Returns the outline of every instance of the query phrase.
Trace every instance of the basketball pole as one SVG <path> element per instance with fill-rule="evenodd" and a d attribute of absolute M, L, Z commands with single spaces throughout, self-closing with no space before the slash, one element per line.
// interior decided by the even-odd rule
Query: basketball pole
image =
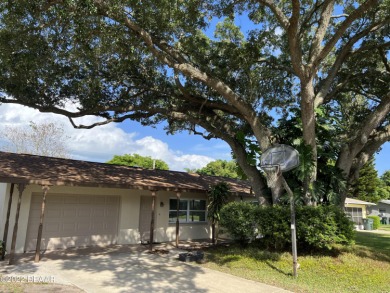
<path fill-rule="evenodd" d="M 293 192 L 292 192 L 282 174 L 281 174 L 283 185 L 288 194 L 290 198 L 290 202 L 291 222 L 291 235 L 292 245 L 293 265 L 293 278 L 297 278 L 298 263 L 297 260 L 297 248 L 296 233 L 295 212 L 295 206 Z"/>
<path fill-rule="evenodd" d="M 297 279 L 297 271 L 299 267 L 297 259 L 297 248 L 296 233 L 295 210 L 294 196 L 286 181 L 283 176 L 282 172 L 285 172 L 293 169 L 299 166 L 299 154 L 297 150 L 290 146 L 282 144 L 280 145 L 278 144 L 267 149 L 261 156 L 260 165 L 267 174 L 267 180 L 268 186 L 272 189 L 275 185 L 277 177 L 280 176 L 282 181 L 282 184 L 289 196 L 290 200 L 291 224 L 292 256 L 293 254 L 293 277 Z"/>

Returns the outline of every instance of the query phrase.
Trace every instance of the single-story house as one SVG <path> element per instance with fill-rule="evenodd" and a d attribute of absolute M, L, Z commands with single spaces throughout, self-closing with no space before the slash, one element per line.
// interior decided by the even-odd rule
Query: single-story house
<path fill-rule="evenodd" d="M 345 213 L 349 215 L 355 224 L 356 229 L 364 229 L 363 223 L 363 219 L 366 219 L 368 214 L 367 209 L 367 207 L 371 206 L 375 206 L 375 203 L 368 202 L 352 198 L 346 198 L 344 207 Z"/>
<path fill-rule="evenodd" d="M 369 209 L 370 215 L 376 215 L 382 218 L 381 219 L 382 224 L 390 224 L 390 200 L 380 200 L 377 204 L 376 206 L 371 206 Z"/>
<path fill-rule="evenodd" d="M 40 251 L 73 247 L 116 244 L 132 244 L 202 239 L 211 237 L 210 224 L 207 220 L 207 192 L 212 185 L 224 181 L 230 186 L 232 201 L 253 196 L 249 182 L 234 179 L 172 171 L 154 170 L 67 159 L 31 155 L 0 152 L 0 235 L 6 242 L 6 248 L 12 262 L 13 253 L 36 251 L 36 261 L 39 261 Z"/>

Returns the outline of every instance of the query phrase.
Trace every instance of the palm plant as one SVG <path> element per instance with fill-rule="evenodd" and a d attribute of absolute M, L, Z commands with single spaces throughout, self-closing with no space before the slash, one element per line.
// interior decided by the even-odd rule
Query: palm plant
<path fill-rule="evenodd" d="M 212 226 L 212 244 L 216 244 L 217 240 L 216 239 L 216 226 L 220 220 L 220 212 L 223 206 L 227 203 L 228 199 L 229 191 L 229 187 L 226 182 L 222 182 L 215 185 L 209 190 L 208 195 L 208 201 L 209 199 L 208 208 L 208 218 L 211 222 Z"/>

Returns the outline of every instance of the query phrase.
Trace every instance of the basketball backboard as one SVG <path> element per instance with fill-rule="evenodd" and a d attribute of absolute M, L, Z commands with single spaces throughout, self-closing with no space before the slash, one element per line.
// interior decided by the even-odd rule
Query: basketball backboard
<path fill-rule="evenodd" d="M 266 150 L 262 155 L 260 161 L 260 167 L 274 166 L 278 166 L 282 172 L 286 172 L 297 167 L 299 164 L 299 154 L 297 150 L 292 147 L 288 145 L 281 144 L 272 147 Z"/>

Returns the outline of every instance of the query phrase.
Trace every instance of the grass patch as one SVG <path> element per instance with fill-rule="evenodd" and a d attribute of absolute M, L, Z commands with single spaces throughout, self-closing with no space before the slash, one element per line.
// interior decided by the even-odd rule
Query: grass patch
<path fill-rule="evenodd" d="M 356 245 L 345 247 L 337 247 L 328 255 L 318 255 L 314 254 L 298 255 L 300 267 L 297 280 L 292 277 L 292 258 L 289 252 L 282 253 L 270 252 L 262 250 L 257 247 L 251 246 L 245 248 L 235 245 L 214 247 L 206 251 L 206 257 L 207 261 L 204 266 L 245 278 L 273 285 L 296 292 L 389 292 L 390 268 L 390 235 L 362 232 L 356 232 Z"/>
<path fill-rule="evenodd" d="M 356 246 L 360 249 L 371 251 L 375 255 L 379 257 L 386 257 L 390 263 L 390 234 L 381 234 L 377 232 L 356 232 L 355 240 Z"/>
<path fill-rule="evenodd" d="M 380 230 L 389 231 L 390 233 L 390 225 L 381 225 L 378 230 Z"/>
<path fill-rule="evenodd" d="M 4 282 L 0 282 L 0 292 L 9 293 L 20 293 L 24 292 L 24 290 L 25 286 L 23 284 L 19 283 Z M 0 276 L 1 278 L 1 274 Z"/>

